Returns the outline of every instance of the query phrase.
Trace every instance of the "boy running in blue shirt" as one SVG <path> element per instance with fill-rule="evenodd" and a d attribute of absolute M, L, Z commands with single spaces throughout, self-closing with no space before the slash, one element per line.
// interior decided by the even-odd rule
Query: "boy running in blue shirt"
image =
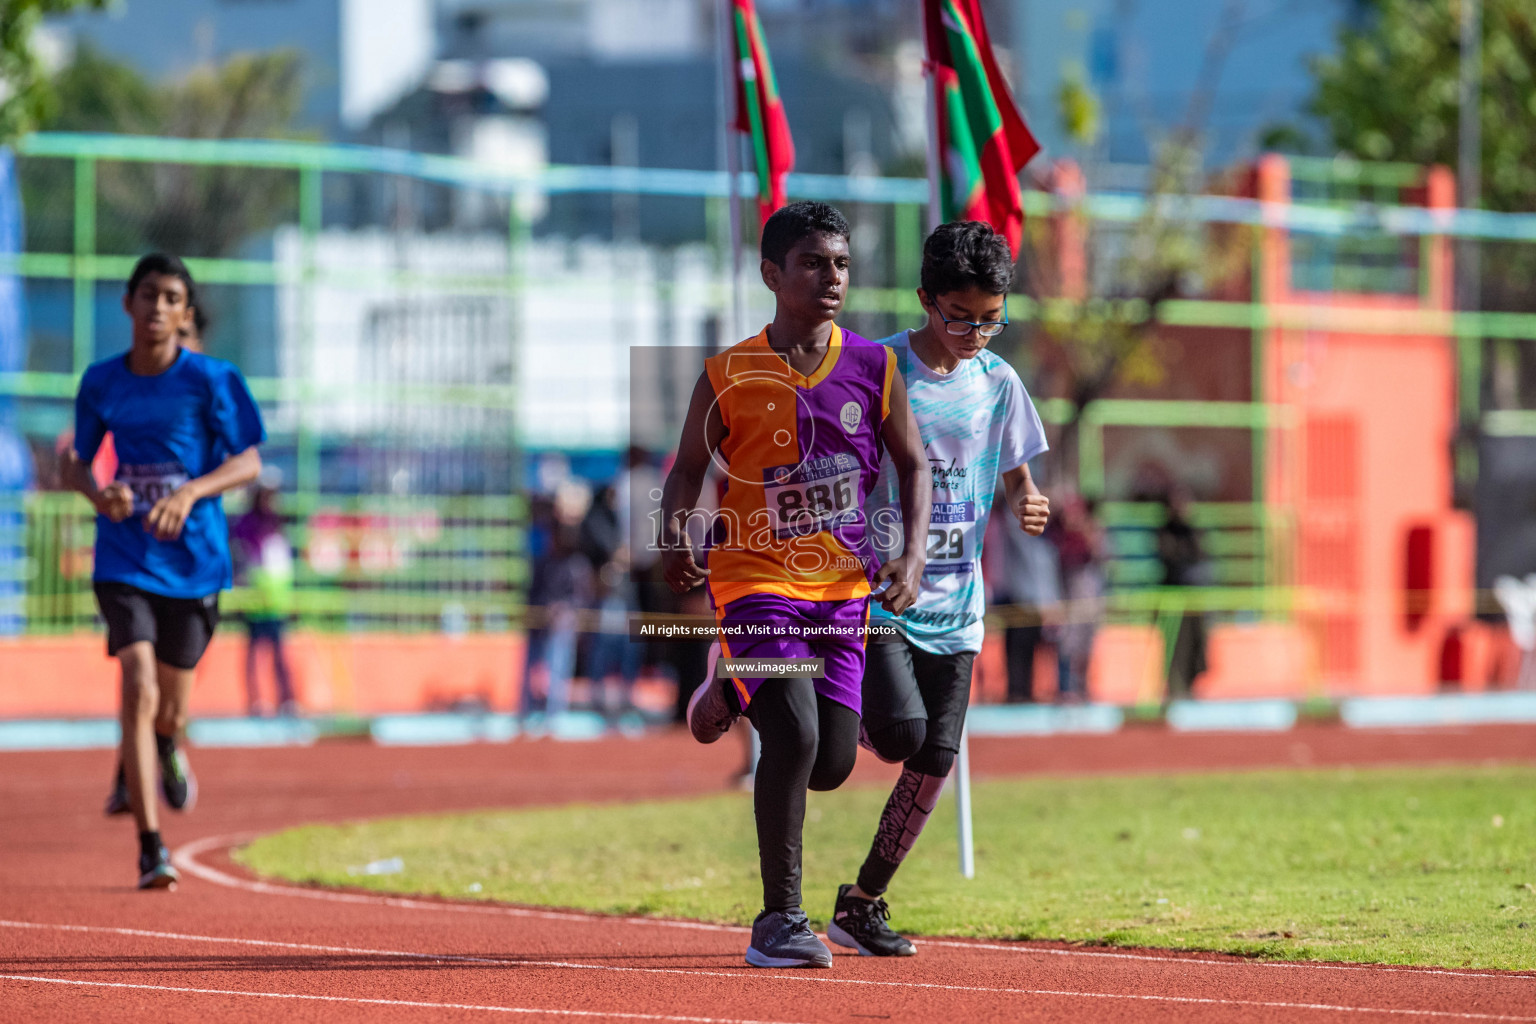
<path fill-rule="evenodd" d="M 833 942 L 871 956 L 907 956 L 917 952 L 912 943 L 886 926 L 885 888 L 927 822 L 958 752 L 971 687 L 973 659 L 982 646 L 985 604 L 980 552 L 999 474 L 1020 529 L 1037 536 L 1044 530 L 1050 507 L 1031 479 L 1027 462 L 1048 448 L 1041 421 L 1015 370 L 985 347 L 1007 325 L 1006 295 L 1012 280 L 1013 260 L 1005 240 L 985 224 L 972 221 L 941 225 L 925 243 L 918 296 L 928 317 L 923 327 L 882 340 L 895 351 L 931 471 L 932 495 L 924 570 L 916 603 L 900 617 L 873 604 L 871 620 L 897 624 L 905 638 L 871 637 L 867 646 L 861 743 L 887 761 L 905 765 L 880 819 L 873 845 L 855 883 L 840 886 L 827 935 Z M 889 469 L 884 469 L 865 507 L 883 559 L 900 554 L 902 516 Z"/>
<path fill-rule="evenodd" d="M 216 627 L 218 592 L 232 584 L 227 527 L 219 495 L 254 480 L 262 467 L 256 446 L 266 438 L 261 417 L 241 375 L 233 365 L 183 348 L 177 334 L 194 316 L 196 297 L 192 276 L 178 257 L 156 253 L 140 259 L 128 281 L 123 306 L 133 325 L 130 351 L 94 364 L 84 374 L 77 396 L 74 450 L 66 453 L 66 481 L 89 499 L 98 513 L 93 580 L 98 604 L 108 628 L 107 652 L 121 664 L 121 759 L 108 813 L 131 810 L 140 834 L 139 888 L 171 888 L 179 878 L 160 837 L 155 793 L 156 768 L 167 805 L 185 811 L 196 801 L 196 783 L 175 738 L 184 729 L 194 673 Z M 98 490 L 89 467 L 108 430 L 112 433 L 119 462 L 115 481 Z"/>

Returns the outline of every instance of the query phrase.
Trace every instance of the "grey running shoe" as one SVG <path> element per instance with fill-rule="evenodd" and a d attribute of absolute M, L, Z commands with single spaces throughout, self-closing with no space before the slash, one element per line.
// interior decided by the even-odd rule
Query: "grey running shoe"
<path fill-rule="evenodd" d="M 797 908 L 790 911 L 764 911 L 754 920 L 751 943 L 745 954 L 746 962 L 751 966 L 765 968 L 832 967 L 832 956 L 830 950 L 814 933 L 804 912 Z"/>
<path fill-rule="evenodd" d="M 130 812 L 131 808 L 123 765 L 119 762 L 112 788 L 105 806 L 105 814 L 109 816 L 125 814 Z"/>
<path fill-rule="evenodd" d="M 713 743 L 729 730 L 739 716 L 732 706 L 725 689 L 725 681 L 712 676 L 696 689 L 688 704 L 687 719 L 691 733 L 698 742 L 705 744 Z"/>
<path fill-rule="evenodd" d="M 851 885 L 845 884 L 839 887 L 833 917 L 828 926 L 827 932 L 829 940 L 841 946 L 855 949 L 863 956 L 911 956 L 916 954 L 916 948 L 911 942 L 888 927 L 889 909 L 884 899 L 866 900 L 850 895 Z"/>
<path fill-rule="evenodd" d="M 162 793 L 168 806 L 176 811 L 190 811 L 196 803 L 198 792 L 197 782 L 185 753 L 173 746 L 159 757 Z"/>
<path fill-rule="evenodd" d="M 173 889 L 179 880 L 179 873 L 172 864 L 168 849 L 162 845 L 154 854 L 141 854 L 139 860 L 140 875 L 137 887 L 142 890 L 155 889 Z"/>

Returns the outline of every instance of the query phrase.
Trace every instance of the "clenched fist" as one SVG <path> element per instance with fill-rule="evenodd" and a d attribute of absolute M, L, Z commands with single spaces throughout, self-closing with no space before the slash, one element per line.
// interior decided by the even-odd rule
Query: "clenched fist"
<path fill-rule="evenodd" d="M 1028 494 L 1014 512 L 1021 528 L 1028 534 L 1039 537 L 1043 532 L 1049 519 L 1050 507 L 1049 499 L 1044 494 Z"/>
<path fill-rule="evenodd" d="M 97 511 L 114 522 L 121 522 L 132 515 L 134 504 L 133 494 L 129 487 L 123 483 L 114 481 L 101 491 L 96 502 Z"/>

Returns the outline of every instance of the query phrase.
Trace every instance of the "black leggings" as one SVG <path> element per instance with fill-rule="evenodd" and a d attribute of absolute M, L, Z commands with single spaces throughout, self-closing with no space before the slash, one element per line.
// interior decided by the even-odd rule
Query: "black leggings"
<path fill-rule="evenodd" d="M 815 692 L 812 679 L 802 677 L 767 680 L 756 692 L 746 712 L 761 736 L 761 753 L 755 778 L 754 799 L 765 910 L 787 911 L 801 906 L 802 835 L 807 790 L 827 791 L 839 787 L 852 771 L 857 753 L 859 715 L 850 708 Z"/>

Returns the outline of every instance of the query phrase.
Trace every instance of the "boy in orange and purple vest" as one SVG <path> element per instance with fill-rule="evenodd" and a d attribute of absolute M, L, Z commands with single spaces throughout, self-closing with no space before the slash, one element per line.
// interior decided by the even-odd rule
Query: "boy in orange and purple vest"
<path fill-rule="evenodd" d="M 763 228 L 761 274 L 776 299 L 775 319 L 759 334 L 710 359 L 693 393 L 677 456 L 662 495 L 662 543 L 665 578 L 677 593 L 706 583 L 717 620 L 723 658 L 775 663 L 758 673 L 717 672 L 697 691 L 689 708 L 690 729 L 701 742 L 713 742 L 744 712 L 763 740 L 753 791 L 765 898 L 745 959 L 757 967 L 831 966 L 831 953 L 809 928 L 800 895 L 801 837 L 807 789 L 836 789 L 853 768 L 857 748 L 868 602 L 875 587 L 884 606 L 897 616 L 913 602 L 923 572 L 930 493 L 926 461 L 892 352 L 835 325 L 848 285 L 848 224 L 838 211 L 822 203 L 796 203 L 777 211 Z M 879 566 L 874 551 L 898 545 L 874 540 L 863 506 L 887 453 L 895 470 L 905 523 L 913 524 L 902 555 Z M 729 480 L 701 563 L 695 559 L 684 530 L 712 460 Z M 822 672 L 796 663 L 819 658 Z"/>

